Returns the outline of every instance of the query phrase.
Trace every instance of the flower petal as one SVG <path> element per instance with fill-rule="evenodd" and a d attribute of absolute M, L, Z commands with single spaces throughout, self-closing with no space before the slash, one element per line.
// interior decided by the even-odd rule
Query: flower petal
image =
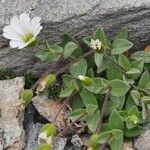
<path fill-rule="evenodd" d="M 16 40 L 21 40 L 21 36 L 15 31 L 12 29 L 10 25 L 9 25 L 3 28 L 3 36 L 6 38 Z"/>
<path fill-rule="evenodd" d="M 21 35 L 25 34 L 24 33 L 24 31 L 23 26 L 24 26 L 22 22 L 17 18 L 19 17 L 14 16 L 10 21 L 10 25 L 12 28 L 14 30 L 20 34 Z"/>
<path fill-rule="evenodd" d="M 11 48 L 17 48 L 18 46 L 18 49 L 21 49 L 25 47 L 27 45 L 21 41 L 18 41 L 12 40 L 8 43 L 10 43 Z"/>
<path fill-rule="evenodd" d="M 31 29 L 33 33 L 33 34 L 35 38 L 39 33 L 41 31 L 42 27 L 40 24 L 41 18 L 37 17 L 34 17 L 31 22 L 31 28 L 33 29 Z"/>
<path fill-rule="evenodd" d="M 20 20 L 23 24 L 25 28 L 29 28 L 30 26 L 30 19 L 29 14 L 24 13 L 22 14 L 21 14 L 19 18 L 20 18 Z"/>

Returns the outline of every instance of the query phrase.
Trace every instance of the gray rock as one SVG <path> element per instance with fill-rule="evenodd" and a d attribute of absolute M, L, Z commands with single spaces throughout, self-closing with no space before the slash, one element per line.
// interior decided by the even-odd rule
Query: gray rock
<path fill-rule="evenodd" d="M 50 122 L 52 122 L 58 127 L 58 130 L 60 130 L 64 128 L 65 126 L 66 128 L 65 119 L 65 110 L 62 110 L 59 114 L 56 120 L 54 121 L 56 122 L 53 122 L 56 115 L 60 108 L 61 108 L 62 104 L 62 103 L 57 100 L 48 99 L 48 95 L 46 94 L 40 94 L 42 95 L 38 95 L 34 97 L 32 101 L 34 106 L 40 115 L 45 118 Z"/>
<path fill-rule="evenodd" d="M 32 124 L 34 125 L 30 126 L 28 133 L 28 135 L 26 137 L 27 141 L 26 145 L 25 150 L 36 150 L 38 146 L 38 136 L 41 129 L 43 125 L 39 123 L 35 123 L 37 124 Z"/>
<path fill-rule="evenodd" d="M 122 147 L 122 150 L 135 150 L 133 148 L 133 144 L 131 139 L 129 140 L 125 140 Z"/>
<path fill-rule="evenodd" d="M 10 150 L 22 150 L 25 145 L 25 138 L 24 131 L 22 123 L 23 123 L 24 113 L 24 109 L 16 104 L 19 103 L 19 96 L 24 87 L 24 78 L 22 77 L 18 78 L 17 76 L 17 78 L 9 80 L 1 80 L 0 83 L 0 108 L 1 112 L 0 123 L 0 148 Z"/>
<path fill-rule="evenodd" d="M 37 75 L 48 67 L 48 64 L 45 64 L 34 57 L 35 49 L 24 49 L 22 50 L 10 49 L 6 41 L 2 36 L 2 28 L 8 23 L 10 18 L 14 15 L 19 14 L 23 12 L 27 12 L 34 16 L 38 15 L 38 16 L 42 17 L 44 28 L 40 36 L 42 40 L 43 39 L 47 39 L 50 43 L 59 42 L 60 40 L 60 35 L 64 32 L 68 32 L 75 36 L 75 37 L 79 39 L 85 36 L 90 34 L 99 26 L 105 27 L 107 32 L 112 35 L 120 28 L 126 26 L 130 29 L 130 39 L 135 43 L 135 47 L 140 50 L 149 43 L 150 23 L 150 0 L 144 0 L 146 1 L 138 0 L 128 0 L 124 1 L 120 0 L 73 0 L 62 0 L 64 1 L 56 0 L 12 0 L 0 0 L 0 42 L 3 46 L 0 50 L 0 70 L 8 69 L 19 72 L 22 71 L 31 72 Z"/>
<path fill-rule="evenodd" d="M 137 150 L 150 150 L 150 123 L 148 123 L 145 127 L 145 132 L 142 134 L 136 139 L 134 139 L 134 148 Z"/>
<path fill-rule="evenodd" d="M 67 142 L 67 138 L 56 138 L 56 140 L 54 144 L 54 150 L 64 150 L 65 147 Z"/>
<path fill-rule="evenodd" d="M 83 146 L 83 142 L 81 138 L 80 139 L 79 135 L 76 134 L 72 136 L 71 142 L 74 146 L 75 147 L 81 148 Z"/>

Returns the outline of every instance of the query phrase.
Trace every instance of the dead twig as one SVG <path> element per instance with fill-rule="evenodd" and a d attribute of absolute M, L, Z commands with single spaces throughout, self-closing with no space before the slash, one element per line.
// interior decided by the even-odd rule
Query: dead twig
<path fill-rule="evenodd" d="M 58 116 L 63 109 L 69 102 L 71 98 L 75 95 L 76 91 L 74 91 L 70 96 L 66 98 L 62 105 L 58 111 L 53 121 L 55 123 L 56 120 Z"/>
<path fill-rule="evenodd" d="M 85 113 L 87 112 L 83 113 L 80 117 L 75 120 L 69 125 L 60 132 L 58 136 L 63 136 L 67 134 L 70 128 L 84 116 L 88 113 Z"/>

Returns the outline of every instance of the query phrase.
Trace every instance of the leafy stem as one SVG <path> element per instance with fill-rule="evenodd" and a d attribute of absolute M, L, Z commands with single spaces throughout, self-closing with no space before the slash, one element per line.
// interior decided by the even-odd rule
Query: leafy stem
<path fill-rule="evenodd" d="M 56 77 L 57 76 L 61 74 L 67 70 L 71 65 L 79 61 L 80 59 L 85 58 L 89 56 L 95 52 L 95 50 L 91 50 L 93 51 L 88 51 L 88 52 L 83 54 L 83 55 L 76 59 L 64 66 L 55 73 Z M 40 81 L 50 73 L 52 72 L 51 68 L 49 69 L 47 69 L 43 74 L 32 87 L 33 88 L 31 88 L 33 92 L 34 92 L 39 84 Z"/>
<path fill-rule="evenodd" d="M 109 56 L 105 53 L 104 56 L 108 59 L 114 64 L 120 68 L 121 68 L 122 72 L 122 73 L 126 75 L 127 70 L 121 66 L 118 62 L 115 61 Z M 149 92 L 146 90 L 139 88 L 139 87 L 132 84 L 129 85 L 135 89 L 137 89 L 143 93 L 149 96 L 150 96 L 150 92 Z"/>
<path fill-rule="evenodd" d="M 96 133 L 101 131 L 103 123 L 103 119 L 106 111 L 108 100 L 110 96 L 111 92 L 111 90 L 110 88 L 108 92 L 105 96 L 104 101 L 102 106 L 101 113 L 98 124 L 96 131 Z"/>

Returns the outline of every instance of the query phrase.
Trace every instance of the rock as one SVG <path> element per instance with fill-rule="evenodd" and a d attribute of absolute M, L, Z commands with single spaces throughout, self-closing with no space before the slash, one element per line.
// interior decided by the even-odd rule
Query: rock
<path fill-rule="evenodd" d="M 0 50 L 0 70 L 4 70 L 9 69 L 18 72 L 22 71 L 31 72 L 37 75 L 48 67 L 48 63 L 44 63 L 35 58 L 34 55 L 37 50 L 35 49 L 21 49 L 23 50 L 10 49 L 7 41 L 2 36 L 2 28 L 8 23 L 10 18 L 14 15 L 24 12 L 30 13 L 32 17 L 33 16 L 40 16 L 42 19 L 44 28 L 40 36 L 41 39 L 47 39 L 51 43 L 60 42 L 60 36 L 64 32 L 68 32 L 72 34 L 75 38 L 80 39 L 84 36 L 91 34 L 95 29 L 99 26 L 105 27 L 110 36 L 114 34 L 119 28 L 126 26 L 130 29 L 130 38 L 135 44 L 135 49 L 142 50 L 149 43 L 150 23 L 150 0 L 144 0 L 146 1 L 138 0 L 128 0 L 124 1 L 120 0 L 73 0 L 62 0 L 64 1 L 56 0 L 18 0 L 1 0 L 0 3 L 0 44 L 2 48 Z"/>
<path fill-rule="evenodd" d="M 26 146 L 24 150 L 36 150 L 38 147 L 38 136 L 43 125 L 44 124 L 38 123 L 34 124 L 30 127 L 28 134 L 26 138 L 27 138 L 27 142 Z M 54 150 L 64 150 L 65 146 L 66 146 L 67 138 L 56 138 L 54 144 Z"/>
<path fill-rule="evenodd" d="M 76 134 L 72 136 L 71 142 L 74 146 L 75 147 L 81 148 L 83 146 L 83 142 L 81 138 Z"/>
<path fill-rule="evenodd" d="M 25 110 L 24 121 L 24 126 L 25 132 L 27 130 L 28 132 L 28 128 L 29 129 L 31 125 L 33 125 L 35 120 L 34 119 L 37 113 L 37 112 L 33 105 L 32 104 L 28 104 L 30 105 L 26 106 Z"/>
<path fill-rule="evenodd" d="M 136 150 L 150 150 L 150 123 L 148 123 L 145 127 L 145 132 L 140 135 L 137 139 L 134 139 L 134 148 L 136 148 Z"/>
<path fill-rule="evenodd" d="M 126 140 L 123 144 L 122 150 L 135 150 L 133 148 L 133 144 L 131 140 Z"/>
<path fill-rule="evenodd" d="M 38 136 L 41 129 L 43 125 L 39 123 L 35 123 L 37 124 L 32 124 L 34 125 L 30 126 L 28 133 L 28 135 L 26 137 L 27 141 L 26 145 L 25 150 L 36 150 L 38 146 Z"/>
<path fill-rule="evenodd" d="M 0 83 L 0 108 L 1 112 L 0 123 L 0 147 L 4 147 L 1 149 L 14 150 L 22 150 L 25 145 L 25 139 L 24 132 L 22 124 L 24 116 L 24 110 L 16 105 L 19 101 L 19 95 L 20 93 L 23 89 L 25 83 L 24 82 L 24 78 L 22 77 L 18 78 L 17 76 L 17 78 L 9 80 L 1 80 Z"/>
<path fill-rule="evenodd" d="M 56 138 L 54 145 L 54 150 L 64 150 L 67 142 L 67 138 Z"/>
<path fill-rule="evenodd" d="M 37 110 L 40 115 L 45 118 L 50 122 L 53 122 L 56 115 L 58 111 L 62 105 L 58 100 L 56 100 L 48 99 L 48 97 L 45 93 L 45 95 L 39 95 L 35 97 L 34 97 L 32 101 L 34 106 Z M 54 124 L 58 127 L 59 130 L 65 127 L 65 122 L 64 117 L 65 117 L 64 113 L 65 115 L 65 110 L 62 110 L 58 116 Z"/>

